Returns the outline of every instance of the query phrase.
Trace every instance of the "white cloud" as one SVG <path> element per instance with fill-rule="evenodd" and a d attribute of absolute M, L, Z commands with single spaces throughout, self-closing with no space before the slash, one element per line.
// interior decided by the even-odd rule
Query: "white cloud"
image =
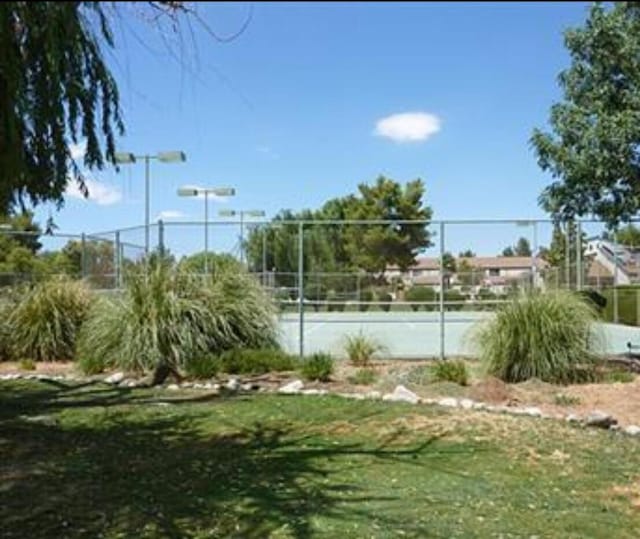
<path fill-rule="evenodd" d="M 375 135 L 391 139 L 396 142 L 411 142 L 424 141 L 441 130 L 441 121 L 436 115 L 423 112 L 408 112 L 395 114 L 382 118 L 376 122 L 376 126 L 374 132 Z"/>
<path fill-rule="evenodd" d="M 73 143 L 69 145 L 70 154 L 72 159 L 76 160 L 81 158 L 85 156 L 86 150 L 86 139 L 78 143 Z"/>
<path fill-rule="evenodd" d="M 66 195 L 72 198 L 91 201 L 103 206 L 116 204 L 122 200 L 122 193 L 118 187 L 93 179 L 86 179 L 85 184 L 89 192 L 89 196 L 87 200 L 79 189 L 77 182 L 70 180 L 66 190 Z"/>
<path fill-rule="evenodd" d="M 156 216 L 156 220 L 167 220 L 180 219 L 185 217 L 184 213 L 178 210 L 163 210 Z"/>

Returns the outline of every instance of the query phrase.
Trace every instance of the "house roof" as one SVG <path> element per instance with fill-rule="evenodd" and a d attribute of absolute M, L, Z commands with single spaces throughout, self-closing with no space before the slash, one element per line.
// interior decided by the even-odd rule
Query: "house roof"
<path fill-rule="evenodd" d="M 459 265 L 465 263 L 472 268 L 483 269 L 530 269 L 532 261 L 531 257 L 511 257 L 499 256 L 497 257 L 464 257 L 456 258 L 456 264 Z M 418 257 L 415 265 L 409 269 L 430 270 L 439 270 L 439 258 L 433 257 Z M 535 258 L 535 263 L 537 268 L 546 268 L 549 264 L 541 258 Z M 391 266 L 388 270 L 397 270 L 397 266 Z"/>

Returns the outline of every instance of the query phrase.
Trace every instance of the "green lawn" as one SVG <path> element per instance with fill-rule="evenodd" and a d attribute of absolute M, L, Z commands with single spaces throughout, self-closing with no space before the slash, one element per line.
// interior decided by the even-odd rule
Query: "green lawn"
<path fill-rule="evenodd" d="M 99 384 L 79 386 L 38 382 L 1 383 L 0 388 L 0 536 L 25 538 L 168 537 L 410 537 L 635 538 L 640 536 L 640 513 L 632 501 L 640 496 L 640 441 L 606 432 L 581 430 L 558 422 L 427 407 L 344 400 L 336 397 L 241 396 L 228 398 L 154 390 L 118 390 Z M 26 416 L 47 415 L 44 422 L 27 421 Z"/>

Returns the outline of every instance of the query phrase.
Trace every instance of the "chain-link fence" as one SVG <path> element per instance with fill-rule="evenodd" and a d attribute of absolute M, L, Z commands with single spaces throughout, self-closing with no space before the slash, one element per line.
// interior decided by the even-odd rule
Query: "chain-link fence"
<path fill-rule="evenodd" d="M 279 307 L 282 341 L 288 349 L 302 353 L 323 349 L 338 350 L 346 334 L 365 332 L 381 340 L 392 357 L 420 357 L 464 354 L 474 326 L 509 298 L 525 289 L 567 289 L 586 294 L 600 312 L 603 321 L 640 327 L 640 249 L 633 242 L 624 244 L 601 223 L 587 220 L 567 223 L 531 219 L 523 220 L 428 221 L 258 221 L 174 222 L 157 222 L 150 227 L 150 256 L 165 255 L 198 273 L 208 273 L 222 256 L 240 260 L 273 297 Z M 20 251 L 9 261 L 0 252 L 0 285 L 9 285 L 59 273 L 84 279 L 97 289 L 121 289 L 128 268 L 145 260 L 145 226 L 94 233 L 41 235 L 0 230 L 0 238 L 11 238 L 37 254 L 36 261 L 20 260 Z"/>

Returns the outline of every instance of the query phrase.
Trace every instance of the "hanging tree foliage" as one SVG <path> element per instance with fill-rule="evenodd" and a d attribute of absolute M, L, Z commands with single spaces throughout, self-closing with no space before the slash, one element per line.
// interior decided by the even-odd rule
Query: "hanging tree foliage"
<path fill-rule="evenodd" d="M 81 138 L 86 140 L 85 166 L 90 169 L 103 167 L 106 161 L 114 161 L 115 137 L 124 131 L 119 105 L 117 85 L 104 60 L 100 45 L 101 40 L 112 48 L 113 38 L 101 2 L 2 2 L 0 6 L 0 140 L 0 210 L 8 211 L 18 205 L 35 204 L 50 200 L 62 206 L 64 192 L 69 180 L 78 182 L 81 191 L 87 193 L 81 170 L 71 158 L 70 145 Z"/>

